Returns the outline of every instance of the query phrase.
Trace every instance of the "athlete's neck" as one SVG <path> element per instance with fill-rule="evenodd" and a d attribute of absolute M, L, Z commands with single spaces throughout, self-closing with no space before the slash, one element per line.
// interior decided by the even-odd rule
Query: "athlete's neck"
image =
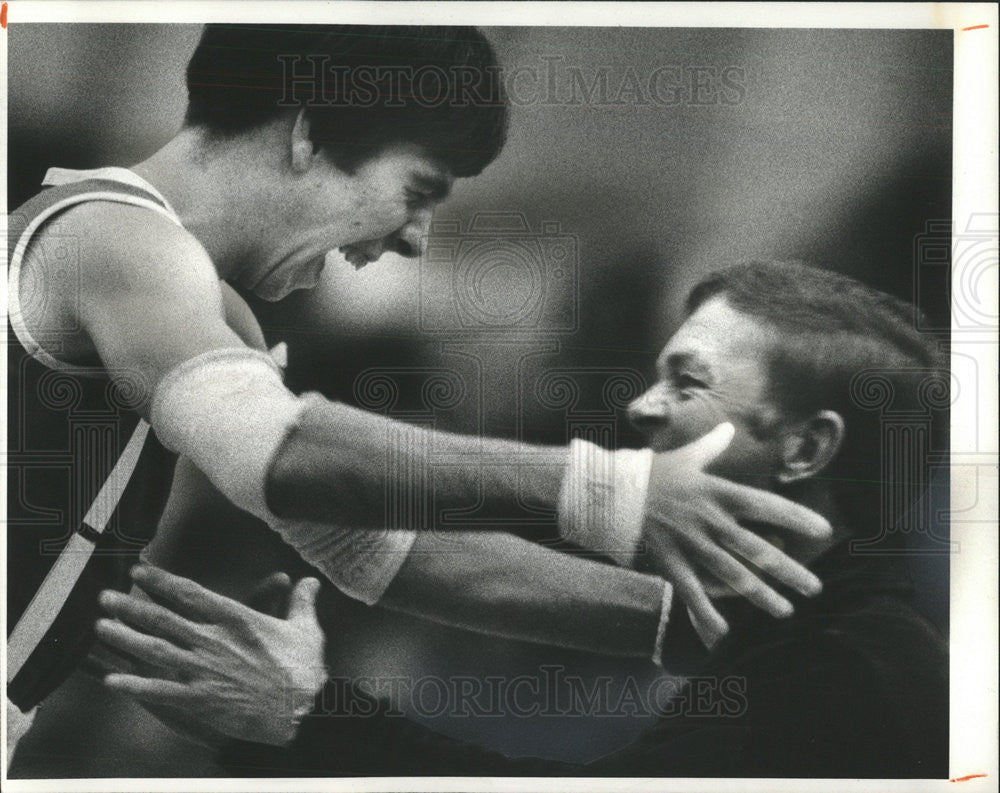
<path fill-rule="evenodd" d="M 236 180 L 240 175 L 227 154 L 210 154 L 203 135 L 198 129 L 185 128 L 149 158 L 130 168 L 160 191 L 177 213 L 184 227 L 198 239 L 211 257 L 221 278 L 231 277 L 246 259 L 252 248 L 253 240 L 233 214 L 234 197 L 240 194 Z"/>

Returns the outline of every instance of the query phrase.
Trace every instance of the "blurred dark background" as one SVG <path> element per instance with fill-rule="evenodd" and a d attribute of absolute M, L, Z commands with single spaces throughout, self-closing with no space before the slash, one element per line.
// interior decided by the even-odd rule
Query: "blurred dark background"
<path fill-rule="evenodd" d="M 950 31 L 498 28 L 487 31 L 507 69 L 535 69 L 541 84 L 553 73 L 559 101 L 522 79 L 506 151 L 478 179 L 461 181 L 435 218 L 455 221 L 464 236 L 479 213 L 503 213 L 527 224 L 514 241 L 563 239 L 573 258 L 558 268 L 546 243 L 511 244 L 505 266 L 478 271 L 461 246 L 438 264 L 388 257 L 358 273 L 334 254 L 319 288 L 272 305 L 254 303 L 271 344 L 288 342 L 291 385 L 450 429 L 562 444 L 573 416 L 599 423 L 619 445 L 639 442 L 622 419 L 621 406 L 649 379 L 655 354 L 678 323 L 686 290 L 708 270 L 749 257 L 799 258 L 842 272 L 920 305 L 945 343 L 949 312 L 947 261 L 921 255 L 926 249 L 948 250 L 951 189 L 952 40 Z M 15 25 L 9 31 L 8 205 L 13 208 L 36 192 L 46 168 L 134 164 L 152 153 L 179 129 L 185 105 L 183 71 L 201 28 L 181 25 Z M 653 678 L 646 662 L 627 663 L 488 638 L 370 609 L 326 591 L 324 609 L 334 665 L 346 673 L 420 676 L 537 674 L 541 663 L 562 663 L 570 675 Z M 45 705 L 11 772 L 18 776 L 190 776 L 220 773 L 208 753 L 175 738 L 140 710 L 77 675 Z M 535 718 L 441 719 L 428 724 L 511 753 L 586 760 L 619 747 L 644 726 L 644 719 Z M 240 595 L 256 576 L 279 566 L 296 571 L 294 556 L 263 529 L 218 503 L 205 514 L 205 533 L 185 541 L 175 566 L 224 591 Z M 926 613 L 947 629 L 947 557 L 929 554 L 914 562 Z M 483 290 L 472 295 L 472 321 L 438 289 L 463 265 Z M 538 389 L 544 373 L 573 371 L 582 393 L 574 407 Z M 429 406 L 421 403 L 422 383 L 436 372 L 450 372 L 464 384 L 458 393 Z M 678 92 L 668 107 L 643 94 L 651 75 L 666 66 Z M 382 372 L 401 384 L 396 403 L 379 402 L 363 385 Z M 590 99 L 572 103 L 574 73 L 597 86 Z M 453 240 L 454 229 L 437 230 L 436 239 Z M 532 536 L 531 522 L 510 528 Z"/>

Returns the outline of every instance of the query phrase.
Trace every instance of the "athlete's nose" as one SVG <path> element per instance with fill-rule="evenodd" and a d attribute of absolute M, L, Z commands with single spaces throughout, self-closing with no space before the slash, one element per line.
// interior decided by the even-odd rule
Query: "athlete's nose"
<path fill-rule="evenodd" d="M 395 234 L 394 248 L 400 255 L 410 258 L 415 258 L 423 254 L 426 244 L 426 240 L 430 225 L 432 214 L 430 210 L 423 210 L 416 213 L 408 223 Z"/>

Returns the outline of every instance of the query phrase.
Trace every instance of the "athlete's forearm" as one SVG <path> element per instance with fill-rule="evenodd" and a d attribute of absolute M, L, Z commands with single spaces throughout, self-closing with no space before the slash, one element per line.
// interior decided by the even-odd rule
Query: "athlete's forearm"
<path fill-rule="evenodd" d="M 267 504 L 273 513 L 285 519 L 321 521 L 361 528 L 418 528 L 440 530 L 473 528 L 468 524 L 452 523 L 439 519 L 444 509 L 478 506 L 477 517 L 501 518 L 515 513 L 520 502 L 555 510 L 567 456 L 566 448 L 530 446 L 510 441 L 474 437 L 417 427 L 340 404 L 317 400 L 307 408 L 275 454 L 267 478 Z M 434 505 L 423 512 L 421 525 L 396 525 L 387 517 L 393 506 L 411 503 Z"/>
<path fill-rule="evenodd" d="M 657 640 L 664 586 L 662 579 L 554 551 L 503 532 L 464 532 L 437 536 L 426 532 L 418 536 L 411 553 L 380 601 L 380 605 L 468 630 L 604 654 L 651 658 Z"/>

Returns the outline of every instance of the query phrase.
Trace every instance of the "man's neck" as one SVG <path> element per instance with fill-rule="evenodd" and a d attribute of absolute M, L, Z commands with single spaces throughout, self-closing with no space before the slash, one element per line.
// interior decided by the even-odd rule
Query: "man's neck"
<path fill-rule="evenodd" d="M 185 128 L 149 158 L 130 169 L 158 189 L 177 213 L 185 229 L 195 236 L 208 252 L 221 278 L 231 277 L 245 256 L 247 240 L 233 221 L 224 194 L 230 192 L 228 203 L 232 205 L 233 193 L 227 187 L 229 170 L 221 157 L 207 155 L 202 133 L 196 130 Z"/>

